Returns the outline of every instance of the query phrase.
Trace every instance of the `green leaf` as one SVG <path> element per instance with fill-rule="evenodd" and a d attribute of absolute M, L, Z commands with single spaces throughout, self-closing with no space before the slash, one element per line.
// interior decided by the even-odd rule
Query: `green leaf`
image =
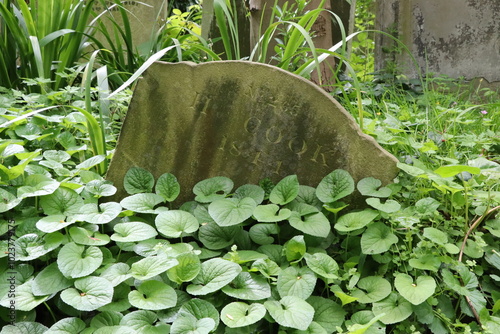
<path fill-rule="evenodd" d="M 79 245 L 73 242 L 70 242 L 63 246 L 59 252 L 57 259 L 57 262 L 59 269 L 64 276 L 70 278 L 77 278 L 89 275 L 99 268 L 103 261 L 103 254 L 99 248 L 94 246 L 87 247 Z"/>
<path fill-rule="evenodd" d="M 379 320 L 384 314 L 376 316 L 371 311 L 366 310 L 362 311 L 359 311 L 353 314 L 350 320 L 354 325 L 348 326 L 349 330 L 348 334 L 386 334 L 386 326 L 379 321 Z"/>
<path fill-rule="evenodd" d="M 43 157 L 48 160 L 52 160 L 57 162 L 62 163 L 69 160 L 71 157 L 69 154 L 64 151 L 50 150 L 48 150 L 43 152 Z"/>
<path fill-rule="evenodd" d="M 479 174 L 481 173 L 481 169 L 476 167 L 472 167 L 463 165 L 454 165 L 450 166 L 442 166 L 435 170 L 433 172 L 444 178 L 451 177 L 455 176 L 461 173 L 466 172 L 473 174 Z"/>
<path fill-rule="evenodd" d="M 302 259 L 302 258 L 306 252 L 306 245 L 304 239 L 305 238 L 301 235 L 294 237 L 287 242 L 284 247 L 285 256 L 289 262 Z"/>
<path fill-rule="evenodd" d="M 358 281 L 357 286 L 359 288 L 352 291 L 352 296 L 358 299 L 359 302 L 365 304 L 377 302 L 385 298 L 391 294 L 392 288 L 390 282 L 385 279 L 381 277 L 373 276 L 369 276 L 363 278 Z"/>
<path fill-rule="evenodd" d="M 212 331 L 215 327 L 215 323 L 213 319 L 209 318 L 205 318 L 198 320 L 194 316 L 190 315 L 181 315 L 174 321 L 170 330 L 170 334 L 207 334 Z"/>
<path fill-rule="evenodd" d="M 47 234 L 42 237 L 36 234 L 26 234 L 18 238 L 14 242 L 15 249 L 16 255 L 16 260 L 21 261 L 30 261 L 38 258 L 46 254 L 59 247 L 59 246 L 63 241 L 64 238 L 62 234 L 58 232 L 52 232 L 54 233 Z"/>
<path fill-rule="evenodd" d="M 194 298 L 184 303 L 178 312 L 178 316 L 194 316 L 198 321 L 205 318 L 209 318 L 213 320 L 216 328 L 219 324 L 219 311 L 215 308 L 213 304 L 208 301 L 196 298 Z"/>
<path fill-rule="evenodd" d="M 378 316 L 384 314 L 380 319 L 381 322 L 385 324 L 392 324 L 401 322 L 409 317 L 413 313 L 411 304 L 404 298 L 398 294 L 393 291 L 389 296 L 381 301 L 373 303 L 373 307 L 372 310 L 375 316 Z"/>
<path fill-rule="evenodd" d="M 197 183 L 193 188 L 193 193 L 196 195 L 195 200 L 202 203 L 209 203 L 218 199 L 224 198 L 230 193 L 233 188 L 234 184 L 230 179 L 226 177 L 219 176 L 203 180 Z"/>
<path fill-rule="evenodd" d="M 112 286 L 114 287 L 118 285 L 126 280 L 132 276 L 130 273 L 130 268 L 128 264 L 124 263 L 114 263 L 107 268 L 101 273 L 100 277 L 104 278 L 111 282 Z"/>
<path fill-rule="evenodd" d="M 435 199 L 431 197 L 421 199 L 415 203 L 415 208 L 417 212 L 423 215 L 431 215 L 438 209 L 441 204 L 440 202 Z"/>
<path fill-rule="evenodd" d="M 273 243 L 275 239 L 269 235 L 274 234 L 279 234 L 279 228 L 277 224 L 270 224 L 258 223 L 260 224 L 255 224 L 250 227 L 249 231 L 249 235 L 252 241 L 259 245 L 264 245 Z"/>
<path fill-rule="evenodd" d="M 158 212 L 153 208 L 157 205 L 163 202 L 164 200 L 162 196 L 152 193 L 141 193 L 132 195 L 125 198 L 119 203 L 125 209 L 140 213 L 151 213 L 153 214 Z"/>
<path fill-rule="evenodd" d="M 208 211 L 210 215 L 217 224 L 222 227 L 236 225 L 241 223 L 251 217 L 257 205 L 252 198 L 247 197 L 242 199 L 232 198 L 227 198 L 213 201 L 208 207 Z"/>
<path fill-rule="evenodd" d="M 94 316 L 90 321 L 90 327 L 99 329 L 97 328 L 112 326 L 118 326 L 123 318 L 123 315 L 118 312 L 104 311 Z"/>
<path fill-rule="evenodd" d="M 197 276 L 201 269 L 201 265 L 200 260 L 198 256 L 192 253 L 184 253 L 177 256 L 176 259 L 179 264 L 172 268 L 167 271 L 168 278 L 173 281 L 179 284 L 191 281 Z"/>
<path fill-rule="evenodd" d="M 242 199 L 248 197 L 253 199 L 257 205 L 262 203 L 264 199 L 265 195 L 265 191 L 259 186 L 250 184 L 246 184 L 239 187 L 235 192 L 233 197 L 235 198 Z"/>
<path fill-rule="evenodd" d="M 316 253 L 312 255 L 306 253 L 304 256 L 308 267 L 318 275 L 325 278 L 330 279 L 338 279 L 338 273 L 339 267 L 336 261 L 332 258 L 326 254 L 322 253 Z"/>
<path fill-rule="evenodd" d="M 21 285 L 15 287 L 15 299 L 6 295 L 0 301 L 0 305 L 6 308 L 9 308 L 13 299 L 15 302 L 15 309 L 18 311 L 30 311 L 34 309 L 39 305 L 44 302 L 50 297 L 49 295 L 39 296 L 35 296 L 32 291 L 33 278 L 31 279 Z"/>
<path fill-rule="evenodd" d="M 306 267 L 299 268 L 292 266 L 283 270 L 279 273 L 277 283 L 277 287 L 280 297 L 291 296 L 295 296 L 305 300 L 311 295 L 315 288 L 317 279 L 314 273 L 310 269 Z"/>
<path fill-rule="evenodd" d="M 418 305 L 422 303 L 434 294 L 436 287 L 436 282 L 432 277 L 428 276 L 418 276 L 415 283 L 411 276 L 402 273 L 398 273 L 395 278 L 394 284 L 397 291 L 407 300 L 414 305 Z"/>
<path fill-rule="evenodd" d="M 142 168 L 138 167 L 131 167 L 127 172 L 124 178 L 124 188 L 127 193 L 131 195 L 141 193 L 151 193 L 154 185 L 154 176 L 148 171 Z"/>
<path fill-rule="evenodd" d="M 223 287 L 222 291 L 229 296 L 233 297 L 237 299 L 246 300 L 259 300 L 266 299 L 271 297 L 271 288 L 269 284 L 265 278 L 248 272 L 241 272 L 231 283 Z"/>
<path fill-rule="evenodd" d="M 330 203 L 334 202 L 351 194 L 354 190 L 354 180 L 346 170 L 337 169 L 322 179 L 318 186 L 316 190 L 316 195 L 321 202 L 326 203 Z"/>
<path fill-rule="evenodd" d="M 334 226 L 335 229 L 341 232 L 348 232 L 357 230 L 362 228 L 366 226 L 371 223 L 374 219 L 378 217 L 379 213 L 376 211 L 370 209 L 366 209 L 362 211 L 349 213 L 344 215 L 339 218 L 337 222 Z"/>
<path fill-rule="evenodd" d="M 210 222 L 201 225 L 199 229 L 198 236 L 200 240 L 206 248 L 213 250 L 218 250 L 234 244 L 234 238 L 237 233 L 242 230 L 239 226 L 223 227 L 218 226 L 215 222 Z"/>
<path fill-rule="evenodd" d="M 150 256 L 143 259 L 132 264 L 131 267 L 130 274 L 135 278 L 139 280 L 146 280 L 151 278 L 162 273 L 175 266 L 178 265 L 178 261 L 175 259 L 170 259 L 165 256 L 161 255 L 155 256 Z"/>
<path fill-rule="evenodd" d="M 129 313 L 124 316 L 120 321 L 120 325 L 124 325 L 134 330 L 138 333 L 160 334 L 167 333 L 169 328 L 167 325 L 160 322 L 154 325 L 158 318 L 157 314 L 154 312 L 146 310 L 138 310 Z"/>
<path fill-rule="evenodd" d="M 440 269 L 441 261 L 435 256 L 431 254 L 424 254 L 424 255 L 417 257 L 419 258 L 410 259 L 408 262 L 413 268 L 423 270 L 428 270 L 436 272 Z"/>
<path fill-rule="evenodd" d="M 85 189 L 87 191 L 95 196 L 100 197 L 107 196 L 111 196 L 115 194 L 117 190 L 118 189 L 111 184 L 110 185 L 110 181 L 104 180 L 92 180 L 86 184 Z"/>
<path fill-rule="evenodd" d="M 111 239 L 107 234 L 102 234 L 98 232 L 93 232 L 81 227 L 71 227 L 69 231 L 71 238 L 76 244 L 92 246 L 101 246 L 105 245 L 109 243 Z"/>
<path fill-rule="evenodd" d="M 176 305 L 177 301 L 177 296 L 174 289 L 165 283 L 153 280 L 142 282 L 142 284 L 136 290 L 129 293 L 128 298 L 131 305 L 139 309 L 152 310 L 160 310 L 170 308 Z"/>
<path fill-rule="evenodd" d="M 292 212 L 289 221 L 290 225 L 296 229 L 306 234 L 318 237 L 325 238 L 327 237 L 331 230 L 330 223 L 324 214 L 320 212 L 310 214 L 303 216 L 296 212 Z"/>
<path fill-rule="evenodd" d="M 105 224 L 110 222 L 117 217 L 121 213 L 122 209 L 121 204 L 114 202 L 109 202 L 105 203 L 99 204 L 99 209 L 97 204 L 91 203 L 83 205 L 80 209 L 79 219 L 92 224 Z"/>
<path fill-rule="evenodd" d="M 83 204 L 83 201 L 78 194 L 74 190 L 64 187 L 60 187 L 49 195 L 41 197 L 40 201 L 40 205 L 46 215 L 56 215 L 73 216 L 79 213 L 80 208 Z"/>
<path fill-rule="evenodd" d="M 278 301 L 267 301 L 263 304 L 274 320 L 279 324 L 286 327 L 289 327 L 301 330 L 306 330 L 312 322 L 314 315 L 314 308 L 305 301 L 298 297 L 294 296 L 287 296 Z"/>
<path fill-rule="evenodd" d="M 297 175 L 290 175 L 280 180 L 272 190 L 270 194 L 269 199 L 273 204 L 285 205 L 293 200 L 297 197 L 299 190 L 299 184 L 298 180 Z"/>
<path fill-rule="evenodd" d="M 46 233 L 50 233 L 55 232 L 64 228 L 76 222 L 75 221 L 74 219 L 69 219 L 69 221 L 66 221 L 66 216 L 62 215 L 51 215 L 42 218 L 36 223 L 36 227 L 41 231 Z"/>
<path fill-rule="evenodd" d="M 148 224 L 140 222 L 128 222 L 116 224 L 113 228 L 115 232 L 110 238 L 114 241 L 121 242 L 137 242 L 153 238 L 158 234 L 155 229 L 155 228 Z"/>
<path fill-rule="evenodd" d="M 57 263 L 54 262 L 49 265 L 40 271 L 38 275 L 35 278 L 32 284 L 32 291 L 33 295 L 38 296 L 45 296 L 53 294 L 58 292 L 71 286 L 73 281 L 68 279 L 59 271 Z"/>
<path fill-rule="evenodd" d="M 160 176 L 157 181 L 155 188 L 155 193 L 163 197 L 165 201 L 172 202 L 177 198 L 180 193 L 180 185 L 177 180 L 177 179 L 174 175 L 169 173 L 165 173 Z"/>
<path fill-rule="evenodd" d="M 100 277 L 91 276 L 78 279 L 74 282 L 75 288 L 70 288 L 63 291 L 60 296 L 65 303 L 81 311 L 93 311 L 111 302 L 113 294 L 113 287 L 109 281 Z"/>
<path fill-rule="evenodd" d="M 221 311 L 221 319 L 223 323 L 227 326 L 231 328 L 237 328 L 247 326 L 255 323 L 264 318 L 266 313 L 266 309 L 263 305 L 258 303 L 254 303 L 249 305 L 245 303 L 241 302 L 232 302 L 225 306 Z"/>
<path fill-rule="evenodd" d="M 389 197 L 392 192 L 390 188 L 384 187 L 378 188 L 382 185 L 381 181 L 372 177 L 364 178 L 358 182 L 357 187 L 358 191 L 364 196 L 378 197 L 383 198 Z"/>
<path fill-rule="evenodd" d="M 364 254 L 379 254 L 388 251 L 392 245 L 398 243 L 398 237 L 393 234 L 390 227 L 381 222 L 375 222 L 368 227 L 363 233 L 361 240 L 361 249 Z"/>
<path fill-rule="evenodd" d="M 45 326 L 39 323 L 33 322 L 29 322 L 25 321 L 27 322 L 18 322 L 14 324 L 16 325 L 8 325 L 4 326 L 0 332 L 2 334 L 42 334 L 47 332 L 48 328 Z"/>
<path fill-rule="evenodd" d="M 21 199 L 29 197 L 43 196 L 51 194 L 56 191 L 59 187 L 60 183 L 47 176 L 39 174 L 33 174 L 27 176 L 24 181 L 22 186 L 18 188 L 17 193 L 18 198 L 22 198 Z"/>
<path fill-rule="evenodd" d="M 102 327 L 98 329 L 94 332 L 91 334 L 137 334 L 137 331 L 133 330 L 131 327 L 125 326 L 105 326 L 107 327 Z"/>
<path fill-rule="evenodd" d="M 176 238 L 180 237 L 183 233 L 187 234 L 196 232 L 198 230 L 199 226 L 198 220 L 191 214 L 188 212 L 180 210 L 171 210 L 160 213 L 155 219 L 155 224 L 159 232 L 163 235 L 167 237 Z"/>
<path fill-rule="evenodd" d="M 379 198 L 368 198 L 364 201 L 372 207 L 380 211 L 387 213 L 393 213 L 399 211 L 401 208 L 401 206 L 397 201 L 393 200 L 386 200 L 386 202 L 382 204 Z"/>
<path fill-rule="evenodd" d="M 9 192 L 1 188 L 0 189 L 0 213 L 8 211 L 17 206 L 22 200 L 22 198 L 17 198 L 16 196 Z"/>
<path fill-rule="evenodd" d="M 291 211 L 288 209 L 280 209 L 278 205 L 274 204 L 268 204 L 266 205 L 258 205 L 254 210 L 253 215 L 255 219 L 259 222 L 277 222 L 282 221 L 288 219 L 291 215 Z"/>
<path fill-rule="evenodd" d="M 325 329 L 327 333 L 333 333 L 338 329 L 336 328 L 344 323 L 346 313 L 341 306 L 330 299 L 323 298 L 318 296 L 310 296 L 306 301 L 313 307 L 315 311 L 313 321 L 319 324 Z"/>
<path fill-rule="evenodd" d="M 192 295 L 205 295 L 217 291 L 229 283 L 238 276 L 242 269 L 238 264 L 218 258 L 214 258 L 206 261 L 201 265 L 201 270 L 197 277 L 193 280 L 191 284 L 187 286 L 186 291 Z"/>
<path fill-rule="evenodd" d="M 78 318 L 74 317 L 65 318 L 57 322 L 49 328 L 50 329 L 44 333 L 46 334 L 73 334 L 82 332 L 86 327 L 86 325 L 84 321 Z"/>
<path fill-rule="evenodd" d="M 448 238 L 447 234 L 435 228 L 431 227 L 426 227 L 428 228 L 424 228 L 423 236 L 439 245 L 443 246 L 448 242 Z"/>

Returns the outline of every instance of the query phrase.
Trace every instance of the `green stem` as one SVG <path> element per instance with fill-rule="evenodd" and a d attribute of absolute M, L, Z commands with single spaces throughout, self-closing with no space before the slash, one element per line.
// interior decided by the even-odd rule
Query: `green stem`
<path fill-rule="evenodd" d="M 51 315 L 54 322 L 55 324 L 57 321 L 57 320 L 54 313 L 53 312 L 50 307 L 45 301 L 44 304 L 48 310 Z"/>

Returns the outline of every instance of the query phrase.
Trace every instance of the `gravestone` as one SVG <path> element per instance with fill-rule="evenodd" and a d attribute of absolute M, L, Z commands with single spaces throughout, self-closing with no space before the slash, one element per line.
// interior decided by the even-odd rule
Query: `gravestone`
<path fill-rule="evenodd" d="M 356 181 L 369 176 L 375 177 L 387 184 L 397 175 L 396 159 L 380 147 L 373 138 L 362 133 L 354 120 L 341 105 L 319 87 L 307 80 L 270 65 L 240 61 L 219 61 L 196 65 L 189 62 L 171 64 L 159 62 L 155 63 L 146 71 L 136 87 L 107 176 L 121 192 L 117 197 L 123 198 L 123 177 L 130 167 L 141 167 L 150 171 L 156 178 L 167 172 L 176 175 L 183 190 L 182 201 L 192 199 L 191 190 L 196 183 L 209 177 L 224 176 L 231 178 L 237 186 L 248 183 L 256 184 L 268 176 L 274 183 L 291 174 L 296 174 L 301 184 L 316 186 L 324 176 L 336 169 L 341 168 L 349 171 Z"/>
<path fill-rule="evenodd" d="M 142 44 L 150 42 L 152 36 L 164 22 L 167 16 L 167 0 L 121 0 L 122 6 L 127 12 L 132 34 L 133 45 L 138 47 Z M 103 15 L 101 19 L 109 34 L 113 36 L 113 24 L 111 18 L 114 20 L 123 28 L 123 21 L 118 7 L 114 5 L 114 1 L 109 0 L 104 2 L 104 6 L 100 1 L 94 1 L 92 8 L 98 15 L 107 10 L 109 11 Z M 101 33 L 97 30 L 96 37 L 104 41 Z"/>
<path fill-rule="evenodd" d="M 500 1 L 484 0 L 441 0 L 437 1 L 421 0 L 384 0 L 376 2 L 377 8 L 376 29 L 387 32 L 400 39 L 409 49 L 423 72 L 430 72 L 455 78 L 463 77 L 467 79 L 484 78 L 489 82 L 500 81 Z M 402 73 L 413 78 L 417 78 L 418 72 L 409 54 L 401 50 L 390 37 L 380 34 L 376 34 L 376 48 L 375 53 L 376 69 L 384 69 L 389 62 L 394 63 Z"/>

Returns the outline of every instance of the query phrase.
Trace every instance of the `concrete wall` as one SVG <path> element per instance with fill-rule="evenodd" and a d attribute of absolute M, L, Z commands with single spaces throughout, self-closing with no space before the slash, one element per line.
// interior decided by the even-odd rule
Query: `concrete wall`
<path fill-rule="evenodd" d="M 412 53 L 424 73 L 431 72 L 456 78 L 461 77 L 468 79 L 482 77 L 489 81 L 500 81 L 500 0 L 377 0 L 377 10 L 376 29 L 390 33 L 405 43 Z M 389 37 L 377 34 L 376 41 L 376 69 L 384 68 L 389 62 L 395 62 L 403 73 L 416 78 L 418 72 L 407 52 L 395 53 L 387 53 L 396 49 L 395 44 Z"/>

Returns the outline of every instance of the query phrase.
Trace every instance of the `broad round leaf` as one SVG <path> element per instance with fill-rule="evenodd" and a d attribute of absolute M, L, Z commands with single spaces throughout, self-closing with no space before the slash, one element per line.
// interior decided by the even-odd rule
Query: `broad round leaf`
<path fill-rule="evenodd" d="M 70 242 L 62 247 L 57 258 L 57 262 L 59 269 L 64 276 L 70 278 L 77 278 L 89 275 L 99 268 L 103 260 L 103 254 L 99 248 L 94 246 L 87 247 L 78 245 L 73 242 Z"/>
<path fill-rule="evenodd" d="M 265 278 L 248 272 L 241 272 L 231 283 L 222 288 L 222 291 L 226 294 L 232 297 L 243 300 L 262 300 L 271 297 L 271 288 L 269 284 Z"/>
<path fill-rule="evenodd" d="M 424 228 L 423 235 L 423 236 L 439 245 L 444 246 L 448 241 L 448 237 L 446 233 L 442 231 L 432 227 L 426 227 L 428 228 Z"/>
<path fill-rule="evenodd" d="M 233 181 L 226 177 L 219 176 L 203 180 L 197 183 L 193 188 L 193 193 L 196 195 L 195 200 L 202 203 L 209 203 L 215 200 L 225 198 L 232 190 L 234 185 Z"/>
<path fill-rule="evenodd" d="M 286 259 L 290 262 L 302 259 L 302 258 L 306 252 L 306 245 L 304 239 L 305 238 L 301 235 L 294 237 L 287 242 L 284 246 L 284 253 L 286 257 Z"/>
<path fill-rule="evenodd" d="M 410 259 L 408 262 L 413 268 L 418 269 L 424 270 L 428 270 L 436 272 L 438 271 L 441 265 L 441 260 L 437 257 L 431 254 L 424 254 L 424 255 L 417 257 L 419 258 Z"/>
<path fill-rule="evenodd" d="M 273 319 L 279 324 L 286 327 L 289 327 L 301 330 L 306 330 L 312 322 L 314 315 L 314 308 L 301 298 L 294 296 L 287 296 L 278 301 L 267 301 L 263 304 Z"/>
<path fill-rule="evenodd" d="M 66 216 L 62 215 L 51 215 L 42 218 L 36 223 L 36 227 L 41 231 L 47 233 L 51 233 L 57 231 L 66 227 L 76 222 L 74 221 L 76 220 L 72 219 L 66 220 Z"/>
<path fill-rule="evenodd" d="M 256 203 L 257 205 L 262 203 L 264 199 L 265 195 L 265 190 L 260 187 L 256 185 L 248 184 L 239 187 L 234 193 L 234 198 L 242 199 L 246 197 L 252 198 Z"/>
<path fill-rule="evenodd" d="M 411 304 L 404 298 L 398 294 L 393 291 L 389 296 L 381 301 L 373 303 L 372 310 L 375 316 L 378 316 L 384 314 L 380 320 L 383 324 L 392 324 L 400 322 L 408 318 L 413 312 Z"/>
<path fill-rule="evenodd" d="M 255 224 L 250 227 L 249 231 L 249 235 L 252 241 L 259 245 L 263 245 L 272 244 L 275 239 L 269 235 L 274 234 L 279 234 L 279 228 L 277 224 L 263 223 L 258 223 L 260 224 Z"/>
<path fill-rule="evenodd" d="M 392 289 L 390 282 L 385 279 L 381 277 L 373 276 L 368 276 L 370 277 L 365 277 L 359 280 L 357 284 L 358 289 L 352 291 L 352 296 L 358 299 L 359 302 L 366 304 L 370 303 L 377 302 L 387 297 L 391 293 Z"/>
<path fill-rule="evenodd" d="M 129 293 L 128 298 L 131 305 L 139 309 L 150 310 L 160 310 L 169 308 L 175 306 L 177 302 L 177 296 L 174 289 L 165 283 L 153 280 L 142 282 L 138 289 Z"/>
<path fill-rule="evenodd" d="M 325 329 L 327 333 L 333 333 L 338 329 L 336 328 L 344 323 L 346 313 L 343 309 L 342 306 L 329 299 L 324 298 L 316 296 L 310 296 L 306 301 L 313 307 L 315 311 L 313 321 L 321 325 Z"/>
<path fill-rule="evenodd" d="M 165 256 L 161 255 L 155 256 L 150 256 L 132 264 L 130 272 L 133 277 L 140 280 L 146 280 L 160 274 L 177 265 L 178 261 L 175 259 L 170 259 Z"/>
<path fill-rule="evenodd" d="M 339 267 L 336 261 L 328 255 L 323 253 L 316 253 L 312 255 L 306 253 L 304 256 L 308 267 L 318 275 L 325 278 L 332 279 L 338 279 L 338 273 Z"/>
<path fill-rule="evenodd" d="M 364 196 L 378 197 L 383 198 L 389 197 L 392 192 L 390 188 L 384 187 L 378 188 L 382 185 L 381 181 L 372 177 L 364 178 L 358 182 L 357 187 L 358 191 Z"/>
<path fill-rule="evenodd" d="M 154 184 L 154 176 L 148 171 L 139 167 L 131 167 L 127 172 L 124 178 L 123 186 L 127 193 L 131 195 L 141 193 L 149 193 L 152 191 Z"/>
<path fill-rule="evenodd" d="M 386 202 L 382 204 L 379 198 L 368 198 L 364 201 L 372 207 L 380 211 L 387 213 L 393 213 L 398 211 L 401 209 L 401 205 L 397 202 L 394 200 L 386 200 Z"/>
<path fill-rule="evenodd" d="M 190 213 L 185 211 L 179 210 L 171 210 L 160 213 L 155 219 L 155 224 L 159 232 L 163 235 L 167 237 L 176 238 L 180 237 L 184 233 L 189 234 L 197 231 L 199 227 L 198 220 Z"/>
<path fill-rule="evenodd" d="M 155 188 L 155 193 L 163 197 L 166 201 L 171 202 L 177 198 L 180 193 L 180 185 L 177 180 L 175 176 L 169 173 L 165 173 L 160 176 L 157 181 Z"/>
<path fill-rule="evenodd" d="M 125 209 L 140 213 L 157 213 L 157 211 L 153 208 L 157 205 L 163 202 L 164 200 L 162 196 L 152 193 L 141 193 L 132 195 L 125 198 L 119 203 Z"/>
<path fill-rule="evenodd" d="M 394 284 L 397 291 L 407 300 L 414 305 L 418 305 L 422 303 L 434 294 L 436 287 L 436 283 L 434 279 L 430 276 L 418 276 L 415 283 L 411 276 L 402 273 L 398 273 L 395 278 Z"/>
<path fill-rule="evenodd" d="M 299 190 L 299 184 L 298 180 L 297 175 L 289 175 L 278 182 L 271 192 L 269 198 L 270 201 L 275 204 L 284 205 L 290 202 L 296 198 L 298 194 Z"/>
<path fill-rule="evenodd" d="M 51 194 L 46 196 L 42 196 L 40 200 L 40 205 L 46 215 L 56 215 L 73 216 L 78 214 L 81 206 L 83 205 L 83 201 L 79 195 L 74 190 L 64 187 L 60 187 Z"/>
<path fill-rule="evenodd" d="M 184 303 L 178 312 L 179 317 L 184 315 L 193 316 L 198 320 L 204 319 L 205 318 L 209 318 L 213 320 L 216 328 L 219 324 L 219 311 L 215 308 L 213 304 L 208 301 L 196 298 L 194 298 Z"/>
<path fill-rule="evenodd" d="M 211 332 L 215 327 L 215 323 L 213 319 L 209 318 L 197 319 L 193 316 L 188 314 L 177 317 L 173 323 L 170 330 L 170 334 L 207 334 Z"/>
<path fill-rule="evenodd" d="M 99 204 L 99 209 L 96 204 L 91 203 L 83 205 L 80 209 L 79 219 L 92 224 L 104 224 L 108 223 L 117 217 L 121 213 L 122 209 L 121 204 L 114 202 L 105 203 Z"/>
<path fill-rule="evenodd" d="M 291 296 L 295 296 L 300 298 L 304 300 L 310 296 L 314 290 L 316 283 L 317 279 L 314 273 L 307 267 L 298 268 L 294 266 L 291 266 L 281 271 L 278 276 L 277 287 L 280 297 Z"/>
<path fill-rule="evenodd" d="M 241 223 L 251 217 L 257 205 L 255 201 L 251 198 L 247 197 L 242 199 L 232 198 L 227 198 L 214 201 L 209 205 L 208 210 L 209 214 L 218 225 L 223 227 L 228 226 L 236 225 Z"/>
<path fill-rule="evenodd" d="M 158 334 L 169 333 L 169 326 L 160 322 L 156 323 L 158 319 L 157 313 L 151 311 L 145 310 L 138 310 L 129 313 L 124 316 L 120 321 L 120 325 L 125 325 L 139 333 Z"/>
<path fill-rule="evenodd" d="M 85 321 L 75 317 L 70 318 L 65 318 L 57 322 L 49 328 L 50 329 L 44 333 L 47 334 L 70 334 L 79 333 L 83 331 L 86 327 Z"/>
<path fill-rule="evenodd" d="M 334 202 L 351 194 L 354 190 L 354 180 L 346 170 L 337 169 L 322 179 L 318 186 L 316 190 L 316 195 L 319 200 L 324 203 L 330 203 Z"/>
<path fill-rule="evenodd" d="M 47 327 L 39 323 L 35 322 L 29 322 L 25 321 L 27 322 L 18 322 L 14 324 L 16 325 L 8 325 L 4 326 L 0 332 L 2 334 L 41 334 L 45 333 L 48 329 Z"/>
<path fill-rule="evenodd" d="M 192 281 L 198 274 L 201 269 L 201 265 L 200 260 L 198 256 L 192 253 L 183 253 L 176 257 L 179 264 L 172 268 L 167 271 L 168 278 L 173 281 L 179 284 L 186 282 Z"/>
<path fill-rule="evenodd" d="M 368 227 L 364 232 L 361 238 L 361 247 L 364 254 L 379 254 L 388 251 L 392 245 L 398 242 L 397 236 L 393 234 L 390 227 L 385 225 L 381 222 L 376 222 Z"/>
<path fill-rule="evenodd" d="M 35 296 L 32 291 L 33 279 L 31 279 L 26 282 L 20 285 L 15 287 L 15 299 L 11 298 L 8 298 L 9 295 L 7 293 L 0 301 L 0 305 L 8 309 L 11 305 L 11 301 L 15 300 L 15 307 L 17 311 L 30 311 L 36 308 L 40 304 L 46 301 L 49 297 L 49 295 L 39 296 Z"/>
<path fill-rule="evenodd" d="M 21 261 L 30 261 L 38 258 L 44 255 L 57 248 L 62 242 L 64 238 L 62 234 L 58 232 L 52 232 L 54 233 L 47 234 L 42 237 L 36 234 L 26 234 L 16 239 L 14 243 L 16 253 L 16 260 Z"/>
<path fill-rule="evenodd" d="M 253 215 L 255 219 L 259 222 L 277 222 L 285 220 L 289 218 L 291 214 L 290 210 L 285 208 L 280 210 L 279 206 L 275 204 L 268 204 L 266 205 L 258 205 L 254 210 Z"/>
<path fill-rule="evenodd" d="M 140 222 L 128 222 L 116 224 L 113 228 L 115 232 L 110 238 L 114 241 L 121 242 L 137 242 L 153 238 L 158 234 L 155 229 L 155 228 L 148 224 Z"/>
<path fill-rule="evenodd" d="M 23 199 L 17 197 L 11 193 L 1 188 L 0 189 L 0 196 L 2 200 L 0 202 L 0 213 L 8 211 L 17 206 L 22 200 Z"/>
<path fill-rule="evenodd" d="M 106 279 L 111 282 L 112 286 L 114 287 L 118 285 L 127 279 L 131 277 L 131 274 L 129 273 L 130 269 L 129 265 L 125 263 L 114 263 L 103 271 L 100 276 L 101 277 Z"/>
<path fill-rule="evenodd" d="M 35 278 L 32 285 L 32 291 L 34 295 L 39 296 L 46 296 L 58 292 L 71 286 L 73 281 L 68 279 L 59 271 L 57 263 L 53 262 L 42 270 Z"/>
<path fill-rule="evenodd" d="M 98 232 L 93 232 L 86 229 L 82 227 L 71 227 L 69 231 L 71 238 L 76 244 L 94 246 L 102 246 L 108 244 L 110 241 L 110 237 L 106 234 L 102 234 Z"/>
<path fill-rule="evenodd" d="M 199 229 L 198 236 L 200 240 L 206 248 L 213 250 L 218 250 L 234 244 L 234 239 L 236 235 L 241 229 L 239 226 L 223 227 L 218 226 L 215 222 L 210 222 L 201 225 Z"/>
<path fill-rule="evenodd" d="M 71 288 L 64 290 L 61 294 L 61 299 L 67 304 L 81 311 L 92 311 L 109 303 L 112 301 L 113 293 L 113 287 L 109 281 L 100 277 L 89 276 L 76 280 L 74 284 L 75 288 Z"/>
<path fill-rule="evenodd" d="M 249 305 L 245 303 L 241 302 L 232 302 L 224 307 L 221 311 L 221 319 L 223 323 L 227 326 L 231 328 L 235 328 L 247 326 L 256 323 L 264 317 L 266 313 L 266 309 L 263 305 L 258 303 L 254 303 Z"/>
<path fill-rule="evenodd" d="M 19 187 L 17 191 L 17 197 L 21 199 L 29 197 L 43 196 L 51 194 L 57 189 L 59 188 L 60 183 L 56 181 L 51 178 L 41 174 L 33 174 L 26 177 L 23 183 L 23 186 Z"/>
<path fill-rule="evenodd" d="M 121 320 L 123 319 L 123 315 L 120 312 L 103 311 L 93 317 L 90 321 L 90 327 L 94 328 L 98 328 L 110 326 L 115 326 L 119 325 Z"/>
<path fill-rule="evenodd" d="M 334 226 L 335 229 L 341 232 L 348 232 L 357 230 L 362 228 L 366 226 L 371 223 L 374 219 L 378 217 L 379 213 L 377 211 L 366 209 L 365 210 L 357 212 L 348 213 L 340 217 L 337 222 Z"/>
<path fill-rule="evenodd" d="M 303 216 L 296 212 L 292 212 L 289 221 L 290 225 L 296 229 L 306 234 L 322 238 L 326 238 L 331 231 L 330 222 L 323 213 L 319 212 L 310 214 Z"/>
<path fill-rule="evenodd" d="M 107 196 L 111 196 L 115 194 L 117 190 L 117 188 L 113 186 L 110 182 L 111 181 L 103 180 L 93 180 L 89 182 L 85 185 L 85 190 L 94 195 L 100 197 Z"/>
<path fill-rule="evenodd" d="M 201 270 L 197 277 L 192 282 L 192 284 L 187 286 L 186 290 L 189 294 L 196 295 L 205 295 L 209 293 L 214 292 L 220 289 L 231 282 L 243 269 L 236 263 L 218 258 L 214 258 L 206 261 L 201 266 Z"/>

